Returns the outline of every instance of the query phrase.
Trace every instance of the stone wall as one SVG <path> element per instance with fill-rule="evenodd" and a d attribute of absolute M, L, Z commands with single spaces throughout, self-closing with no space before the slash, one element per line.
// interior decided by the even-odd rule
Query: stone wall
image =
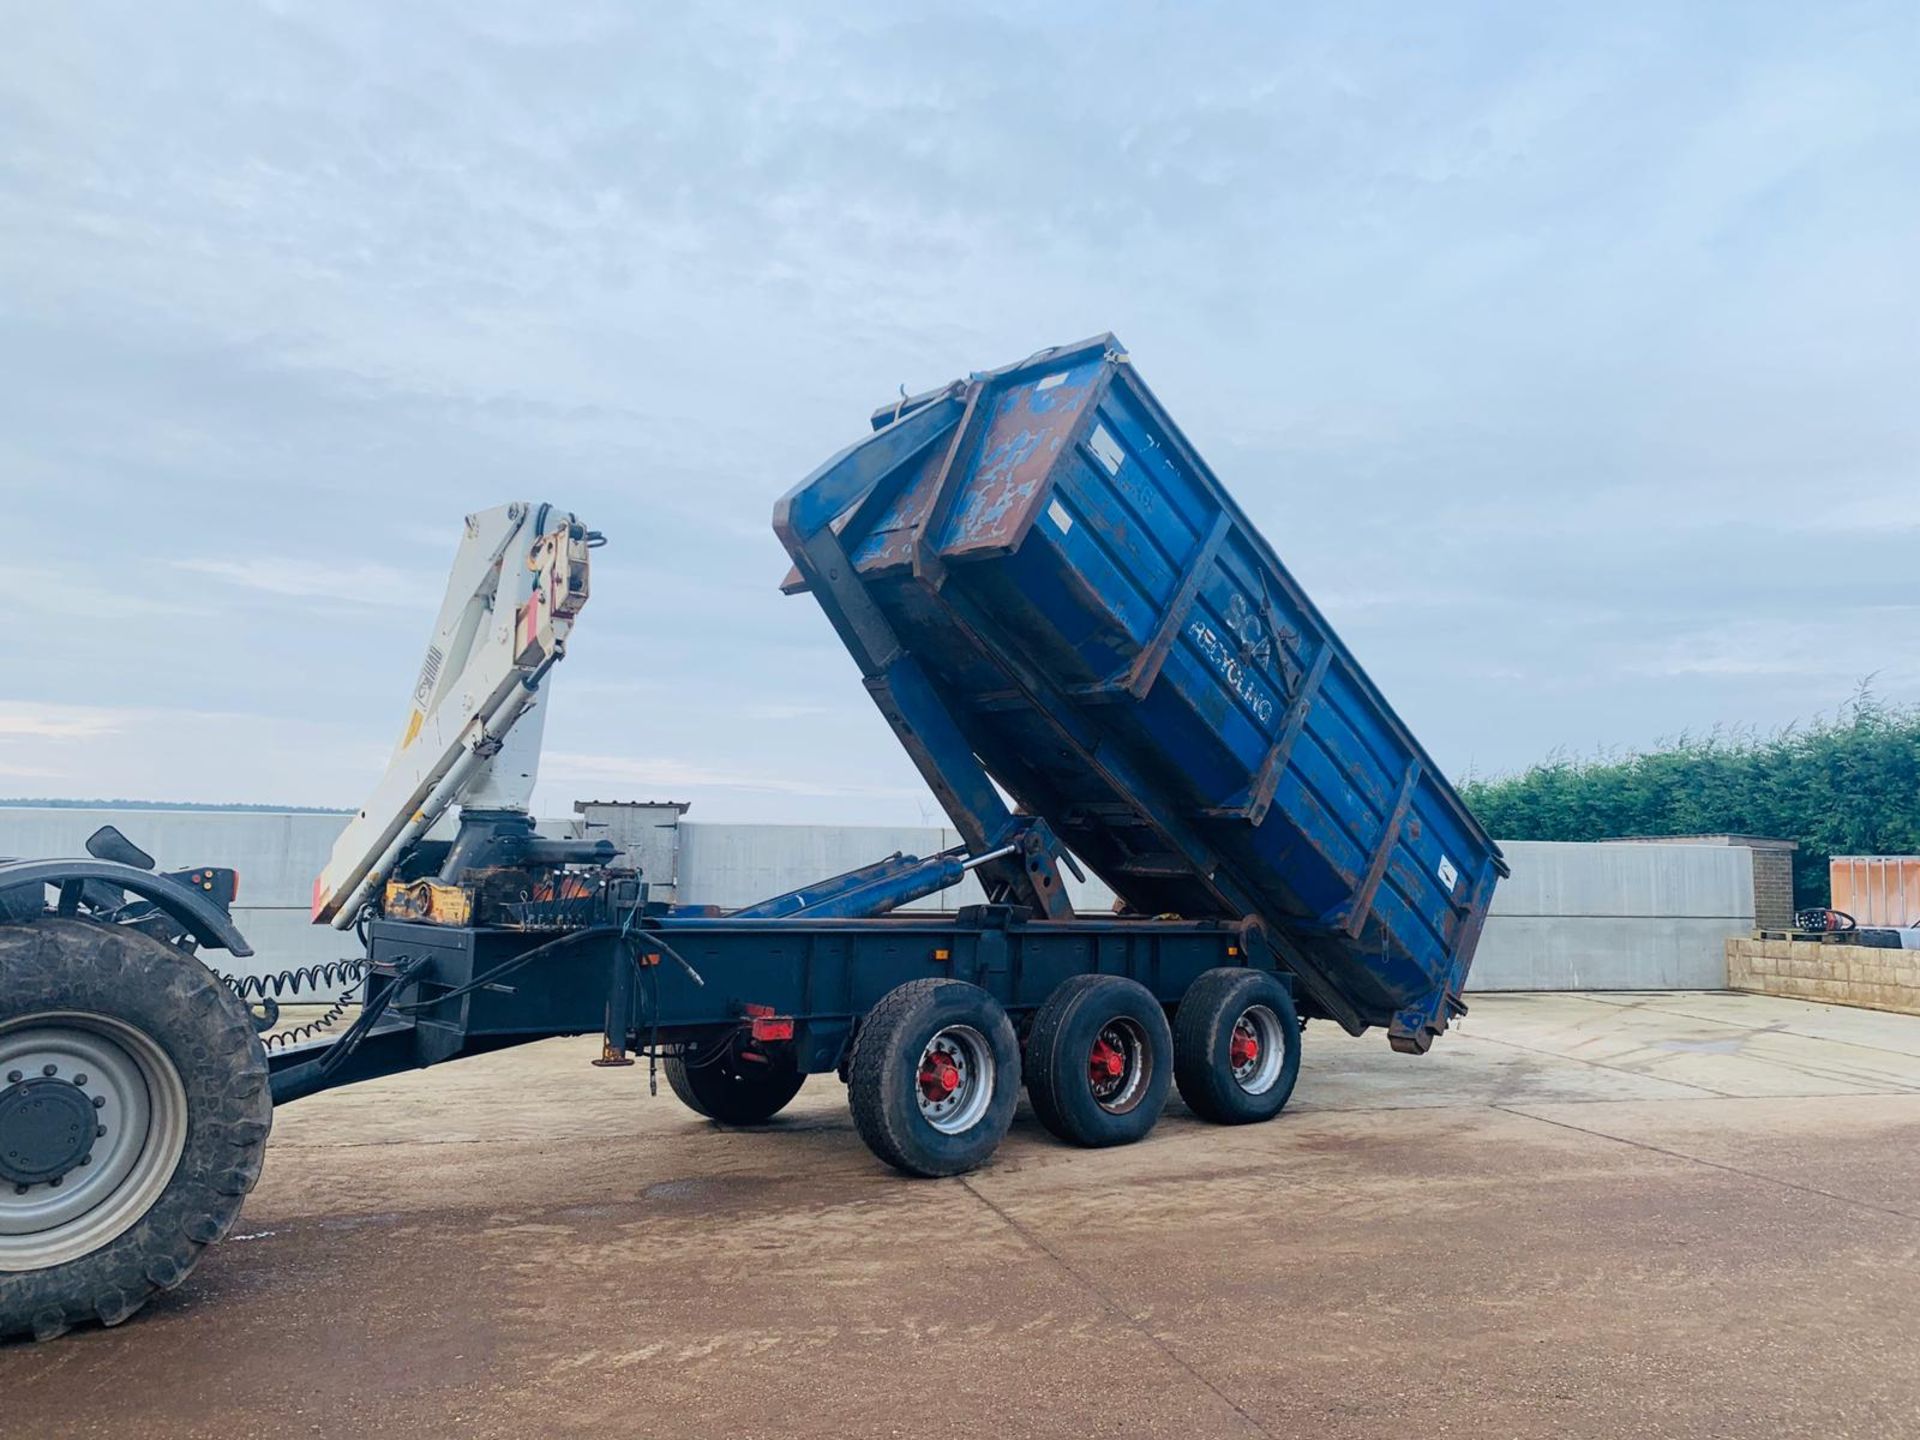
<path fill-rule="evenodd" d="M 1879 948 L 1806 941 L 1768 940 L 1737 936 L 1726 941 L 1728 987 L 1735 990 L 1920 1015 L 1920 950 Z"/>

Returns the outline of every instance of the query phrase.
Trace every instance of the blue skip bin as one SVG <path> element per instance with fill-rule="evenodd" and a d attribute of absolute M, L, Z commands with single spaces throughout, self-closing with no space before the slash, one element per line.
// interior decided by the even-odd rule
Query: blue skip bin
<path fill-rule="evenodd" d="M 775 525 L 797 562 L 787 588 L 812 590 L 861 666 L 880 708 L 976 853 L 1027 834 L 1036 821 L 1102 877 L 1136 916 L 1255 917 L 1298 984 L 1304 1008 L 1354 1032 L 1384 1024 L 1396 1049 L 1423 1052 L 1454 1015 L 1496 880 L 1508 872 L 1497 848 L 1107 334 L 903 401 L 875 413 L 872 434 L 821 468 L 782 502 Z M 1044 916 L 1065 913 L 1048 866 L 1029 863 L 1030 898 Z M 992 781 L 1020 806 L 1008 812 Z"/>

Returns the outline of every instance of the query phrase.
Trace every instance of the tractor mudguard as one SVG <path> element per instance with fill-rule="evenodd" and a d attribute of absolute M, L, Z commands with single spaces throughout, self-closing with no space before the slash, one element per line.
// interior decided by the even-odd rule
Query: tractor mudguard
<path fill-rule="evenodd" d="M 0 893 L 46 885 L 63 886 L 72 881 L 95 881 L 115 886 L 150 902 L 180 923 L 202 946 L 224 949 L 241 958 L 255 953 L 231 920 L 213 901 L 163 876 L 122 863 L 91 858 L 59 858 L 0 862 Z"/>

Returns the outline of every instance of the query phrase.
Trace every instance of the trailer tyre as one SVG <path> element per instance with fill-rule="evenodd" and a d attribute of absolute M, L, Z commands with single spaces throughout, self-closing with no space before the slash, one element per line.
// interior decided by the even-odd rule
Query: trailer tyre
<path fill-rule="evenodd" d="M 904 983 L 885 994 L 863 1020 L 856 1035 L 849 1079 L 850 1107 L 859 1135 L 878 1158 L 906 1174 L 928 1177 L 952 1176 L 976 1169 L 990 1158 L 1009 1129 L 1020 1090 L 1020 1052 L 1012 1023 L 1001 1005 L 982 988 L 957 980 L 937 978 Z"/>
<path fill-rule="evenodd" d="M 751 1125 L 766 1122 L 794 1099 L 807 1078 L 795 1065 L 791 1052 L 749 1061 L 730 1048 L 711 1062 L 690 1064 L 681 1057 L 669 1057 L 663 1064 L 671 1090 L 690 1110 L 722 1124 Z"/>
<path fill-rule="evenodd" d="M 1287 987 L 1271 973 L 1229 966 L 1203 972 L 1180 1000 L 1173 1023 L 1175 1083 L 1188 1107 L 1202 1119 L 1221 1124 L 1243 1124 L 1270 1120 L 1285 1107 L 1294 1089 L 1300 1062 L 1300 1025 Z"/>
<path fill-rule="evenodd" d="M 26 1333 L 47 1340 L 82 1322 L 120 1323 L 158 1292 L 180 1285 L 208 1246 L 227 1235 L 259 1175 L 272 1114 L 265 1053 L 239 999 L 197 959 L 140 931 L 75 919 L 48 918 L 0 929 L 0 1338 Z"/>
<path fill-rule="evenodd" d="M 1049 1131 L 1069 1143 L 1090 1147 L 1126 1144 L 1142 1139 L 1155 1125 L 1167 1100 L 1172 1078 L 1173 1038 L 1162 1006 L 1142 984 L 1115 975 L 1082 975 L 1063 981 L 1036 1012 L 1025 1050 L 1027 1089 L 1036 1115 Z"/>

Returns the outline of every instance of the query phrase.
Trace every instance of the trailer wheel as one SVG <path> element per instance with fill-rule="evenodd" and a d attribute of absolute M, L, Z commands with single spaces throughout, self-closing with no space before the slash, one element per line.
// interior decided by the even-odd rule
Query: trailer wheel
<path fill-rule="evenodd" d="M 259 1174 L 272 1116 L 264 1051 L 240 1001 L 198 960 L 142 931 L 79 920 L 50 918 L 0 929 L 0 1338 L 26 1332 L 47 1340 L 84 1321 L 118 1324 L 156 1292 L 180 1285 L 207 1246 L 226 1235 Z"/>
<path fill-rule="evenodd" d="M 1296 1082 L 1300 1060 L 1300 1028 L 1293 1003 L 1285 986 L 1273 974 L 1249 969 L 1228 967 L 1206 971 L 1192 983 L 1179 1003 L 1174 1020 L 1174 1078 L 1183 1099 L 1196 1115 L 1218 1124 L 1242 1124 L 1270 1120 L 1286 1106 Z"/>
<path fill-rule="evenodd" d="M 1073 976 L 1058 986 L 1035 1014 L 1025 1052 L 1026 1085 L 1037 1117 L 1054 1135 L 1073 1144 L 1094 1147 L 1133 1143 L 1148 1134 L 1162 1112 L 1170 1089 L 1173 1039 L 1163 1008 L 1142 984 L 1113 974 Z"/>
<path fill-rule="evenodd" d="M 765 1057 L 762 1061 L 746 1060 L 730 1047 L 708 1063 L 690 1063 L 680 1056 L 668 1057 L 664 1063 L 667 1080 L 675 1095 L 691 1110 L 716 1122 L 733 1125 L 751 1125 L 765 1122 L 791 1102 L 803 1086 L 806 1076 L 797 1067 L 790 1053 Z"/>
<path fill-rule="evenodd" d="M 1012 1023 L 999 1002 L 979 987 L 953 979 L 939 978 L 907 982 L 888 992 L 863 1019 L 855 1038 L 849 1085 L 851 1111 L 860 1136 L 879 1159 L 908 1174 L 930 1177 L 949 1176 L 974 1170 L 989 1159 L 1009 1129 L 1020 1089 L 1020 1054 Z"/>

